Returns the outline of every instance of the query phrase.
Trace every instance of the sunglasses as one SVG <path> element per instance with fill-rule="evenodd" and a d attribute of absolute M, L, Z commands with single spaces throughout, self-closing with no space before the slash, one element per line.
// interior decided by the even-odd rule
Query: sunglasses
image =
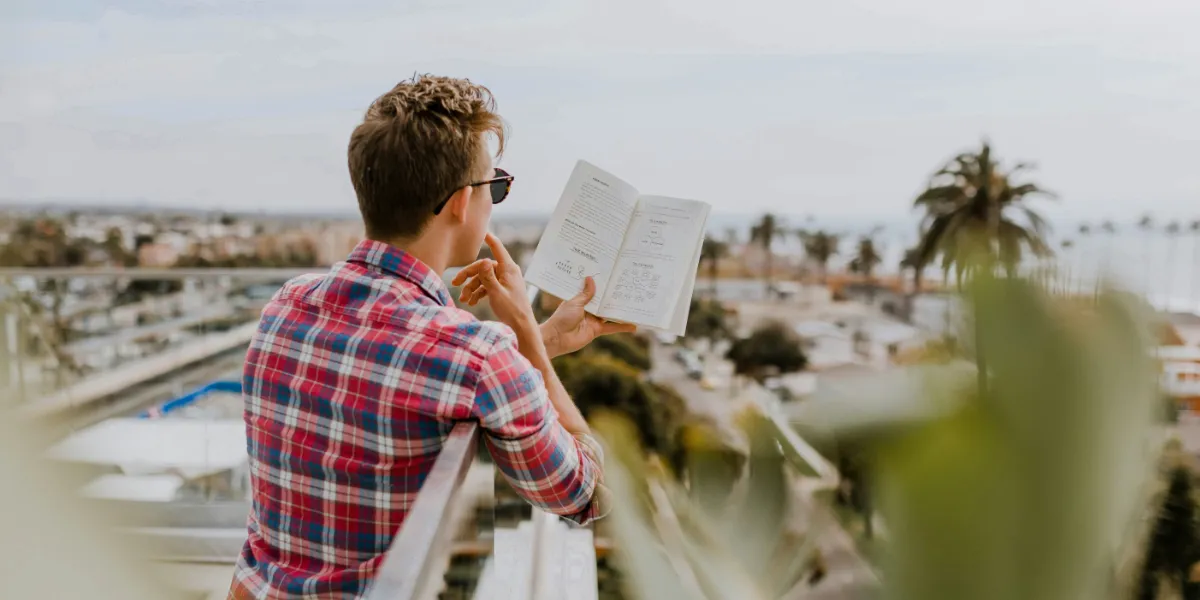
<path fill-rule="evenodd" d="M 512 183 L 515 178 L 504 170 L 499 168 L 495 168 L 495 177 L 485 180 L 468 184 L 469 187 L 474 187 L 486 185 L 490 186 L 491 198 L 494 205 L 502 202 L 508 195 L 511 189 Z M 435 215 L 439 213 L 458 190 L 453 191 L 445 199 L 434 208 L 433 212 Z"/>

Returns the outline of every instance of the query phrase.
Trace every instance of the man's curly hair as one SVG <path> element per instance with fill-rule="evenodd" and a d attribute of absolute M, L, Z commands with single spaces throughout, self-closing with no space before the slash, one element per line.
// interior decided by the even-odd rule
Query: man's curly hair
<path fill-rule="evenodd" d="M 416 75 L 375 100 L 367 110 L 363 121 L 351 135 L 348 151 L 349 170 L 368 237 L 385 240 L 417 236 L 431 217 L 433 209 L 455 190 L 470 183 L 488 133 L 495 134 L 499 143 L 498 157 L 504 150 L 505 125 L 495 110 L 494 98 L 489 90 L 468 80 L 429 75 Z"/>

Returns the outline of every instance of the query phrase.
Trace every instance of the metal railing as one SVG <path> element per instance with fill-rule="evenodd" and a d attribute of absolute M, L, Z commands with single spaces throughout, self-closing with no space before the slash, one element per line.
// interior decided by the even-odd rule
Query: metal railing
<path fill-rule="evenodd" d="M 398 533 L 394 537 L 366 597 L 371 600 L 429 600 L 436 598 L 451 554 L 478 554 L 481 542 L 468 543 L 455 539 L 465 497 L 464 484 L 476 458 L 480 431 L 477 422 L 455 424 Z M 249 502 L 241 500 L 181 503 L 116 500 L 96 500 L 124 536 L 135 537 L 155 560 L 166 563 L 232 564 L 244 543 Z M 139 408 L 122 401 L 131 393 L 146 402 L 136 390 L 163 379 L 178 382 L 181 374 L 214 357 L 231 356 L 248 343 L 254 324 L 246 323 L 116 368 L 84 377 L 76 383 L 16 407 L 18 415 L 37 420 L 72 418 L 104 408 L 97 415 L 111 415 L 110 404 L 124 412 Z M 521 524 L 522 535 L 511 538 L 520 541 L 518 567 L 499 574 L 493 563 L 492 574 L 520 580 L 520 584 L 488 597 L 557 600 L 566 588 L 585 591 L 567 595 L 572 598 L 596 597 L 595 549 L 590 530 L 571 531 L 587 537 L 559 535 L 568 529 L 554 516 L 534 508 L 532 520 Z M 278 282 L 312 270 L 263 269 L 0 269 L 0 284 L 22 279 L 114 278 L 127 280 L 182 279 Z M 562 564 L 566 548 L 571 548 L 572 569 Z M 538 290 L 531 288 L 529 297 L 536 302 Z"/>
<path fill-rule="evenodd" d="M 447 439 L 401 528 L 393 540 L 365 599 L 370 600 L 428 600 L 435 597 L 441 584 L 436 578 L 441 573 L 440 562 L 446 555 L 454 534 L 455 507 L 462 484 L 475 456 L 480 432 L 478 423 L 457 424 Z M 556 527 L 563 527 L 553 515 L 534 509 L 529 527 L 528 548 L 522 549 L 527 568 L 506 575 L 518 577 L 508 590 L 512 597 L 533 600 L 557 600 L 564 597 L 576 598 L 597 597 L 595 551 L 590 531 L 586 532 L 587 544 L 574 544 L 573 558 L 577 562 L 591 563 L 583 569 L 552 568 L 567 558 L 561 553 L 555 553 Z M 481 579 L 496 578 L 499 574 L 494 560 Z M 538 290 L 530 285 L 528 295 L 533 303 L 538 300 Z"/>
<path fill-rule="evenodd" d="M 453 428 L 411 508 L 388 550 L 367 596 L 366 600 L 421 600 L 433 597 L 438 583 L 435 577 L 441 573 L 436 562 L 443 556 L 453 534 L 453 511 L 459 491 L 475 456 L 479 435 L 479 425 L 473 422 L 456 424 Z"/>

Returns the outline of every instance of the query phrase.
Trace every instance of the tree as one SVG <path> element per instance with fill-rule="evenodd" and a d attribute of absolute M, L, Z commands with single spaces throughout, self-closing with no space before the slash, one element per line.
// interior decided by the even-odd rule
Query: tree
<path fill-rule="evenodd" d="M 1178 466 L 1170 471 L 1168 486 L 1149 539 L 1143 568 L 1139 597 L 1144 600 L 1152 600 L 1157 597 L 1159 585 L 1165 582 L 1182 595 L 1188 583 L 1191 568 L 1200 556 L 1200 539 L 1196 525 L 1197 509 L 1189 468 Z"/>
<path fill-rule="evenodd" d="M 685 337 L 692 338 L 705 338 L 714 343 L 718 340 L 730 337 L 732 332 L 724 306 L 716 300 L 704 300 L 692 299 L 685 330 Z"/>
<path fill-rule="evenodd" d="M 907 270 L 912 270 L 912 288 L 905 296 L 904 316 L 908 321 L 912 321 L 915 308 L 915 297 L 922 292 L 924 272 L 929 262 L 929 258 L 921 255 L 921 248 L 918 246 L 905 251 L 898 265 L 902 275 Z"/>
<path fill-rule="evenodd" d="M 1111 259 L 1111 241 L 1104 243 L 1104 248 L 1101 254 L 1102 268 L 1102 275 L 1107 277 Z M 1101 235 L 1110 238 L 1114 237 L 1117 233 L 1117 226 L 1112 220 L 1105 220 L 1100 225 L 1099 230 Z"/>
<path fill-rule="evenodd" d="M 726 243 L 710 236 L 706 236 L 703 241 L 701 252 L 701 262 L 707 264 L 711 291 L 709 296 L 713 299 L 717 299 L 717 284 L 719 261 L 728 254 L 728 247 Z"/>
<path fill-rule="evenodd" d="M 805 255 L 820 266 L 821 283 L 825 284 L 827 280 L 829 260 L 839 252 L 840 236 L 821 230 L 811 233 L 802 229 L 798 234 L 804 247 Z"/>
<path fill-rule="evenodd" d="M 1191 222 L 1189 228 L 1192 237 L 1193 251 L 1193 265 L 1200 264 L 1200 218 Z M 1188 299 L 1194 303 L 1196 299 L 1197 285 L 1200 281 L 1200 275 L 1193 270 L 1192 279 L 1190 283 L 1191 289 Z"/>
<path fill-rule="evenodd" d="M 1166 296 L 1166 309 L 1170 311 L 1173 298 L 1175 266 L 1177 259 L 1176 252 L 1177 250 L 1178 238 L 1184 228 L 1179 221 L 1172 221 L 1166 225 L 1164 231 L 1168 238 L 1167 275 L 1164 279 Z"/>
<path fill-rule="evenodd" d="M 858 243 L 855 257 L 851 261 L 849 267 L 852 272 L 863 275 L 867 282 L 873 281 L 873 272 L 875 267 L 882 262 L 882 258 L 875 247 L 874 240 L 869 236 L 863 236 Z"/>
<path fill-rule="evenodd" d="M 103 248 L 112 264 L 125 265 L 129 257 L 129 253 L 124 244 L 124 236 L 119 227 L 110 227 L 106 232 Z"/>
<path fill-rule="evenodd" d="M 764 281 L 767 294 L 770 295 L 773 264 L 773 248 L 775 241 L 783 234 L 782 221 L 772 214 L 768 213 L 763 215 L 759 222 L 752 226 L 750 233 L 750 241 L 762 247 L 765 253 L 765 264 Z"/>
<path fill-rule="evenodd" d="M 1143 291 L 1148 293 L 1150 282 L 1150 272 L 1149 265 L 1153 264 L 1151 260 L 1151 236 L 1154 231 L 1155 225 L 1153 216 L 1147 212 L 1139 220 L 1136 226 L 1143 234 L 1143 264 L 1147 267 L 1142 269 L 1145 278 L 1143 284 Z"/>
<path fill-rule="evenodd" d="M 595 338 L 588 347 L 592 353 L 604 353 L 640 371 L 647 371 L 651 369 L 652 363 L 649 346 L 645 339 L 629 333 L 621 333 Z"/>
<path fill-rule="evenodd" d="M 923 285 L 923 272 L 926 265 L 922 263 L 920 253 L 918 248 L 911 248 L 905 251 L 899 263 L 899 268 L 902 273 L 908 270 L 912 270 L 912 294 L 916 294 L 921 292 Z"/>
<path fill-rule="evenodd" d="M 861 442 L 857 444 L 846 444 L 840 450 L 837 460 L 837 468 L 840 481 L 837 502 L 850 508 L 863 519 L 865 538 L 873 538 L 874 530 L 873 526 L 874 508 L 871 485 L 870 461 L 867 451 Z"/>
<path fill-rule="evenodd" d="M 1034 183 L 1021 183 L 1014 180 L 1016 174 L 1033 169 L 1031 163 L 1019 163 L 1006 172 L 993 157 L 990 145 L 984 140 L 979 153 L 963 153 L 951 160 L 931 177 L 926 190 L 914 200 L 914 208 L 924 210 L 919 248 L 921 257 L 941 256 L 943 273 L 948 276 L 952 268 L 960 287 L 966 274 L 981 271 L 990 273 L 996 265 L 1002 266 L 1011 277 L 1027 250 L 1036 256 L 1052 256 L 1053 252 L 1044 239 L 1050 230 L 1044 219 L 1028 205 L 1027 200 L 1035 196 L 1055 197 Z M 975 319 L 975 359 L 980 393 L 986 392 L 988 372 L 983 352 L 979 319 Z"/>
<path fill-rule="evenodd" d="M 802 370 L 807 364 L 807 358 L 803 352 L 801 340 L 797 334 L 781 322 L 770 322 L 754 330 L 749 337 L 737 340 L 732 344 L 725 357 L 733 362 L 736 374 L 749 376 L 761 381 L 773 372 L 784 373 Z"/>
<path fill-rule="evenodd" d="M 565 388 L 584 416 L 589 419 L 604 411 L 616 413 L 628 419 L 635 425 L 645 449 L 667 457 L 673 451 L 677 430 L 686 411 L 684 401 L 671 390 L 649 382 L 643 375 L 652 365 L 649 343 L 646 339 L 632 334 L 616 334 L 598 338 L 580 351 L 554 358 L 553 365 Z"/>
<path fill-rule="evenodd" d="M 642 445 L 646 450 L 668 457 L 673 450 L 675 434 L 684 409 L 681 399 L 676 395 L 653 385 L 642 378 L 638 369 L 604 352 L 591 352 L 561 356 L 554 359 L 554 366 L 565 388 L 586 419 L 590 419 L 603 412 L 615 413 L 630 420 L 636 428 Z"/>
<path fill-rule="evenodd" d="M 921 257 L 941 257 L 943 272 L 947 274 L 953 269 L 959 282 L 967 272 L 983 265 L 999 264 L 1012 274 L 1027 251 L 1036 256 L 1049 256 L 1054 253 L 1045 241 L 1049 228 L 1044 219 L 1028 205 L 1028 200 L 1036 196 L 1055 197 L 1036 184 L 1015 181 L 1017 175 L 1034 167 L 1028 163 L 1019 163 L 1006 172 L 994 158 L 990 145 L 985 141 L 977 153 L 963 153 L 951 160 L 930 178 L 927 188 L 914 201 L 914 208 L 924 211 L 918 248 Z"/>

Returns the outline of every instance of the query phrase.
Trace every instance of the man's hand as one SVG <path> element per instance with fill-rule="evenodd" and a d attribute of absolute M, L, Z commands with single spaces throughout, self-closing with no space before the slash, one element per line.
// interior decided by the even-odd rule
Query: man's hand
<path fill-rule="evenodd" d="M 561 303 L 550 318 L 541 325 L 541 333 L 548 354 L 552 357 L 576 351 L 590 343 L 594 339 L 599 336 L 622 332 L 634 332 L 635 325 L 609 322 L 586 313 L 584 308 L 592 299 L 596 291 L 596 286 L 593 278 L 589 276 L 585 280 L 583 291 L 574 297 Z"/>
<path fill-rule="evenodd" d="M 462 287 L 459 300 L 473 306 L 486 296 L 498 320 L 512 328 L 520 336 L 537 327 L 527 292 L 527 287 L 520 269 L 498 238 L 489 232 L 484 239 L 496 260 L 481 259 L 465 267 L 454 277 L 452 284 L 456 286 L 467 283 Z"/>

